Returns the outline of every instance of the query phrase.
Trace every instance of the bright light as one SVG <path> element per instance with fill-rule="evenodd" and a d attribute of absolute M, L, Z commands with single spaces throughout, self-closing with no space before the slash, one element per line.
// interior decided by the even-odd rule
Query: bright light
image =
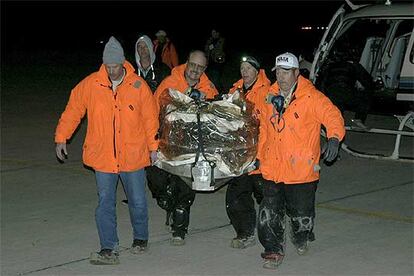
<path fill-rule="evenodd" d="M 305 31 L 312 30 L 323 30 L 328 29 L 328 27 L 320 26 L 303 26 L 302 25 L 301 30 L 307 30 Z"/>

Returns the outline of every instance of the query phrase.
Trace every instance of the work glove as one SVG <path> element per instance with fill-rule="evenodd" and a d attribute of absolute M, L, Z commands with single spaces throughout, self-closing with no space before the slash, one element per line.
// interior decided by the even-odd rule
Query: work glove
<path fill-rule="evenodd" d="M 323 151 L 323 158 L 326 160 L 324 161 L 330 162 L 334 161 L 338 154 L 339 150 L 339 141 L 337 138 L 331 137 L 333 138 L 329 138 L 326 145 Z"/>
<path fill-rule="evenodd" d="M 284 106 L 284 102 L 285 98 L 281 95 L 276 95 L 278 96 L 274 96 L 271 100 L 271 102 L 274 106 L 279 114 L 280 114 Z"/>
<path fill-rule="evenodd" d="M 150 153 L 151 165 L 152 165 L 158 160 L 158 156 L 157 151 L 151 151 Z"/>
<path fill-rule="evenodd" d="M 256 170 L 259 169 L 260 165 L 260 160 L 256 159 L 254 165 Z"/>
<path fill-rule="evenodd" d="M 66 160 L 67 158 L 67 154 L 66 143 L 56 143 L 56 149 L 55 147 L 56 155 L 57 157 L 59 162 L 63 163 L 65 158 Z"/>
<path fill-rule="evenodd" d="M 205 98 L 205 94 L 197 89 L 193 89 L 195 88 L 191 89 L 191 91 L 189 95 L 189 97 L 196 101 L 200 100 L 204 100 Z"/>

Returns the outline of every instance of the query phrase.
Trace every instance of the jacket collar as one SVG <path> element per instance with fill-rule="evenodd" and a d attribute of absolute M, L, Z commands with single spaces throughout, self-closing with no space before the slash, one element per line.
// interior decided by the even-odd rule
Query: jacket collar
<path fill-rule="evenodd" d="M 263 86 L 268 85 L 270 85 L 270 81 L 267 77 L 265 71 L 262 69 L 260 69 L 256 80 L 253 86 L 250 90 L 256 89 Z M 239 79 L 235 84 L 234 82 L 233 87 L 236 87 L 240 89 L 243 87 L 243 79 Z"/>
<path fill-rule="evenodd" d="M 171 74 L 174 78 L 180 80 L 178 81 L 183 82 L 187 84 L 187 80 L 185 78 L 185 72 L 186 64 L 182 64 L 177 66 L 172 69 Z M 203 73 L 200 78 L 199 82 L 197 83 L 195 88 L 198 88 L 203 87 L 209 82 L 208 78 L 205 73 Z"/>
<path fill-rule="evenodd" d="M 107 86 L 111 86 L 112 84 L 110 80 L 106 71 L 105 66 L 106 65 L 102 64 L 99 69 L 97 73 L 97 81 L 101 83 L 102 85 Z M 125 70 L 124 82 L 128 80 L 134 72 L 135 70 L 131 64 L 127 61 L 125 61 L 123 65 L 123 66 Z"/>
<path fill-rule="evenodd" d="M 297 98 L 301 96 L 305 95 L 309 93 L 309 88 L 313 88 L 314 87 L 310 80 L 307 79 L 299 75 L 297 83 L 297 87 L 295 91 L 295 97 Z M 279 94 L 279 87 L 277 81 L 270 87 L 270 91 L 275 94 Z"/>

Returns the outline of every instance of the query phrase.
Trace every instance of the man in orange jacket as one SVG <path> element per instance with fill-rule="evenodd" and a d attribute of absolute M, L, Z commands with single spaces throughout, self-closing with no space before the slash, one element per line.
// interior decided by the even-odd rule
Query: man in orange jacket
<path fill-rule="evenodd" d="M 167 36 L 167 34 L 164 30 L 160 30 L 155 34 L 156 38 L 153 42 L 154 46 L 154 51 L 156 55 L 156 60 L 161 61 L 164 63 L 171 69 L 178 65 L 179 61 L 177 52 L 175 46 L 172 42 Z"/>
<path fill-rule="evenodd" d="M 322 93 L 316 89 L 310 81 L 299 75 L 298 60 L 292 53 L 285 53 L 276 57 L 275 68 L 277 81 L 272 85 L 265 101 L 260 101 L 260 127 L 258 157 L 260 161 L 260 170 L 264 179 L 264 196 L 259 208 L 258 237 L 264 248 L 262 255 L 264 262 L 264 268 L 274 269 L 283 262 L 284 254 L 284 244 L 285 214 L 289 216 L 292 230 L 291 238 L 298 254 L 302 255 L 306 253 L 308 248 L 308 242 L 314 240 L 313 230 L 315 213 L 315 193 L 319 179 L 320 141 L 320 133 L 322 124 L 326 129 L 328 140 L 324 152 L 324 157 L 327 162 L 334 162 L 339 150 L 339 145 L 345 134 L 344 121 L 338 108 Z"/>
<path fill-rule="evenodd" d="M 121 44 L 112 36 L 105 46 L 103 53 L 103 63 L 98 71 L 85 78 L 72 90 L 68 104 L 60 119 L 55 133 L 56 153 L 59 160 L 63 161 L 67 154 L 66 142 L 70 138 L 86 113 L 88 121 L 87 132 L 83 149 L 83 160 L 84 164 L 94 169 L 98 193 L 98 204 L 95 214 L 95 218 L 99 236 L 101 249 L 99 253 L 93 252 L 90 258 L 91 264 L 119 264 L 118 251 L 119 242 L 116 223 L 116 194 L 118 179 L 121 178 L 129 203 L 129 209 L 133 233 L 132 253 L 141 253 L 147 250 L 148 234 L 148 213 L 145 189 L 145 167 L 155 162 L 158 145 L 157 133 L 159 125 L 158 120 L 158 110 L 150 89 L 144 80 L 135 74 L 133 67 L 125 58 Z"/>
<path fill-rule="evenodd" d="M 179 177 L 169 173 L 154 166 L 148 168 L 148 184 L 151 191 L 159 206 L 167 211 L 167 218 L 171 218 L 172 222 L 171 226 L 172 234 L 171 245 L 175 245 L 180 246 L 185 244 L 185 236 L 188 230 L 190 215 L 190 209 L 195 197 L 195 192 Z M 170 76 L 166 77 L 156 89 L 155 96 L 161 109 L 166 102 L 165 100 L 168 95 L 169 88 L 191 95 L 191 93 L 197 91 L 197 96 L 207 99 L 213 99 L 218 93 L 214 85 L 207 77 L 204 72 L 207 67 L 207 59 L 203 51 L 195 50 L 190 53 L 187 62 L 174 68 Z"/>
<path fill-rule="evenodd" d="M 164 96 L 164 93 L 168 93 L 168 88 L 176 89 L 182 93 L 189 93 L 193 88 L 203 93 L 203 97 L 206 99 L 212 99 L 219 94 L 215 86 L 209 79 L 205 73 L 204 73 L 207 67 L 208 62 L 205 53 L 199 50 L 195 50 L 190 53 L 186 63 L 176 67 L 171 71 L 171 75 L 165 78 L 160 84 L 155 92 L 155 96 L 159 104 L 160 98 Z"/>
<path fill-rule="evenodd" d="M 254 196 L 259 205 L 263 197 L 262 186 L 263 180 L 261 174 L 254 174 L 245 174 L 229 181 L 226 193 L 226 210 L 229 218 L 236 233 L 236 237 L 231 240 L 231 247 L 241 249 L 255 245 L 256 212 L 252 195 Z M 240 73 L 242 78 L 235 83 L 229 92 L 231 94 L 237 91 L 242 94 L 247 101 L 254 106 L 253 115 L 257 117 L 260 112 L 257 108 L 256 104 L 261 100 L 263 101 L 270 87 L 270 82 L 264 70 L 260 68 L 260 64 L 253 56 L 246 56 L 241 59 L 240 66 Z"/>

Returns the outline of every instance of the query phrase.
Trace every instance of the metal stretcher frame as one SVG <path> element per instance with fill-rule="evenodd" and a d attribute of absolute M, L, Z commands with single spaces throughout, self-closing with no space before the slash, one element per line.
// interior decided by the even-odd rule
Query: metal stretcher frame
<path fill-rule="evenodd" d="M 355 131 L 369 133 L 385 134 L 392 135 L 396 135 L 396 138 L 393 153 L 388 156 L 377 154 L 371 154 L 359 152 L 350 148 L 344 143 L 342 143 L 341 148 L 346 152 L 354 156 L 358 157 L 375 159 L 386 160 L 401 161 L 406 162 L 410 162 L 414 163 L 414 157 L 407 157 L 407 158 L 399 156 L 399 151 L 401 139 L 401 136 L 409 136 L 414 137 L 414 131 L 403 131 L 404 127 L 408 126 L 409 128 L 414 130 L 414 111 L 410 111 L 404 116 L 394 116 L 401 121 L 397 130 L 381 129 L 374 128 L 367 130 L 362 130 L 359 128 L 355 128 L 348 126 L 344 127 L 348 131 Z"/>

